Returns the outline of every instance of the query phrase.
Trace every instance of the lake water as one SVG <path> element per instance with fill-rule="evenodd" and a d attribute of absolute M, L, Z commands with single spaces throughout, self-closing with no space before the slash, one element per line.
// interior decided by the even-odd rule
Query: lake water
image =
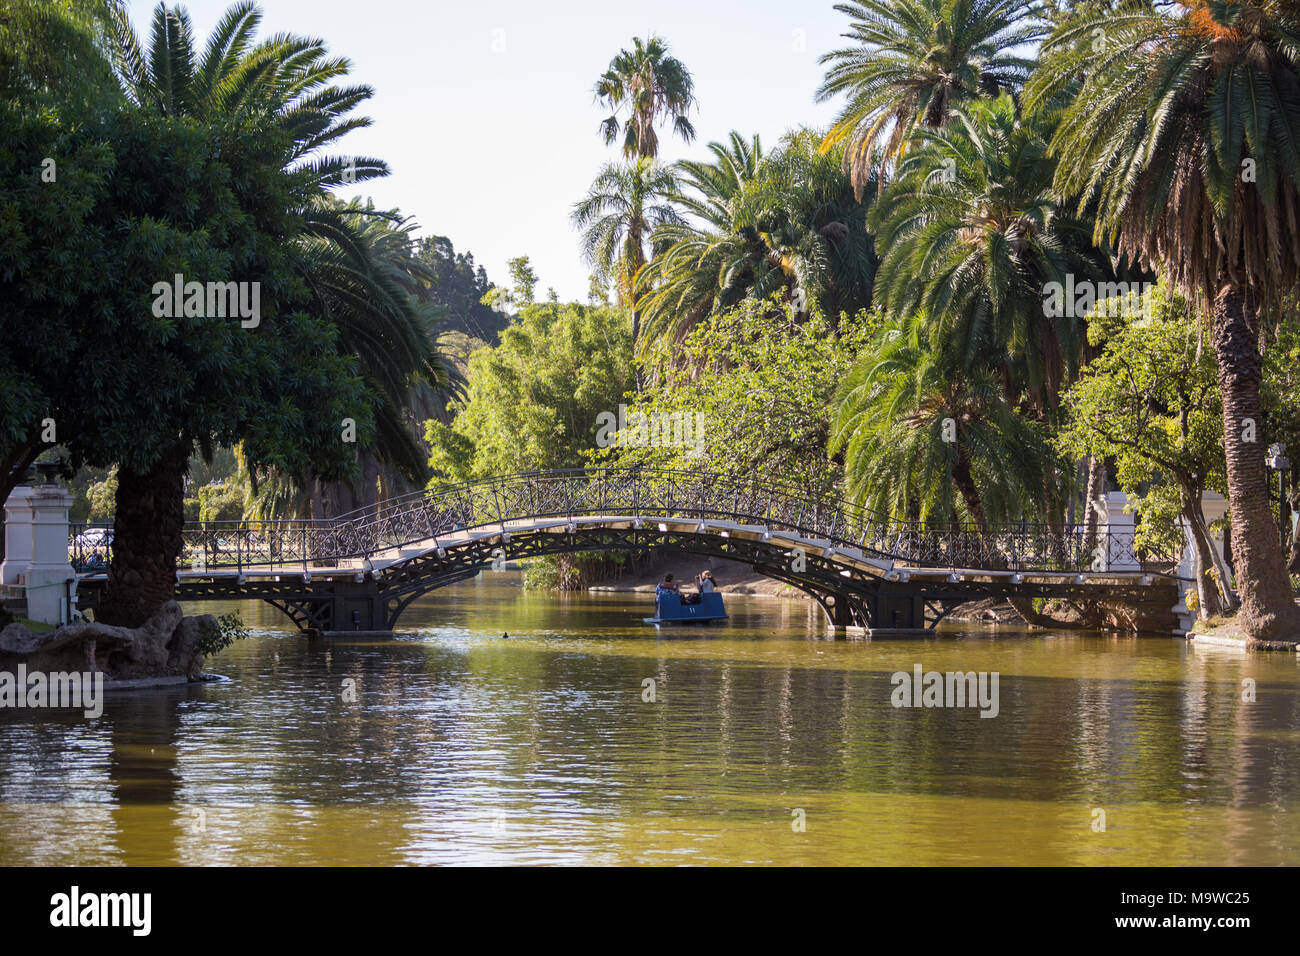
<path fill-rule="evenodd" d="M 408 608 L 395 641 L 309 643 L 271 608 L 258 604 L 191 606 L 191 613 L 240 611 L 255 633 L 208 663 L 229 682 L 111 695 L 99 721 L 71 712 L 0 711 L 0 864 L 619 864 L 1300 864 L 1300 663 L 1297 656 L 1193 649 L 1180 640 L 955 626 L 928 640 L 833 640 L 811 602 L 730 595 L 726 626 L 654 631 L 648 595 L 526 593 L 508 571 L 436 591 Z M 998 673 L 998 715 L 983 719 L 977 707 L 899 708 L 891 705 L 892 674 L 922 670 Z"/>

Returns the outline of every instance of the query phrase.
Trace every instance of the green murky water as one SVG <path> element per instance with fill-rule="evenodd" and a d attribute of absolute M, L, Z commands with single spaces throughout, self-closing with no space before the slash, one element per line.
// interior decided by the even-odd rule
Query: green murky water
<path fill-rule="evenodd" d="M 239 606 L 256 635 L 210 662 L 229 683 L 112 695 L 97 722 L 66 712 L 0 711 L 0 864 L 780 863 L 785 864 L 1300 864 L 1300 663 L 1295 656 L 1196 650 L 1172 639 L 966 629 L 923 641 L 832 641 L 807 602 L 731 597 L 726 627 L 656 631 L 640 623 L 650 604 L 642 594 L 527 594 L 508 573 L 481 577 L 427 597 L 408 610 L 400 637 L 390 642 L 308 644 L 261 604 Z M 999 714 L 987 720 L 974 708 L 895 709 L 890 675 L 918 664 L 928 671 L 998 672 Z M 1255 702 L 1242 700 L 1246 678 L 1255 681 Z"/>

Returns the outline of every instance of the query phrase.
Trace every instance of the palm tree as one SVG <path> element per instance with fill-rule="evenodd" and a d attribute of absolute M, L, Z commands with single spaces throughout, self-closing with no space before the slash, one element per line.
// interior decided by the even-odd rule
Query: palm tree
<path fill-rule="evenodd" d="M 612 112 L 600 125 L 606 145 L 614 144 L 622 130 L 624 158 L 655 158 L 658 154 L 658 140 L 655 127 L 663 119 L 671 120 L 673 130 L 687 143 L 694 139 L 695 131 L 688 118 L 689 111 L 695 103 L 694 86 L 691 74 L 679 60 L 669 54 L 668 46 L 662 38 L 652 35 L 646 40 L 634 37 L 632 50 L 620 50 L 596 84 L 595 93 L 597 102 Z M 628 114 L 621 121 L 619 115 L 625 108 Z"/>
<path fill-rule="evenodd" d="M 422 440 L 424 419 L 412 414 L 412 407 L 444 401 L 458 391 L 462 383 L 448 358 L 436 346 L 441 327 L 440 311 L 427 300 L 429 287 L 437 278 L 414 254 L 414 221 L 393 211 L 381 212 L 356 200 L 345 204 L 323 197 L 316 202 L 317 222 L 331 215 L 335 234 L 327 240 L 318 230 L 302 239 L 297 252 L 314 310 L 339 330 L 339 351 L 354 358 L 359 372 L 374 396 L 375 442 L 357 453 L 362 485 L 349 493 L 337 483 L 324 484 L 308 475 L 300 485 L 311 498 L 313 516 L 322 517 L 368 505 L 377 500 L 380 481 L 389 488 L 420 487 L 428 480 L 427 449 Z"/>
<path fill-rule="evenodd" d="M 823 153 L 817 133 L 803 129 L 787 136 L 774 154 L 764 155 L 758 136 L 749 141 L 733 131 L 728 143 L 710 143 L 713 162 L 683 161 L 675 165 L 682 186 L 674 201 L 691 218 L 659 228 L 653 238 L 661 249 L 640 274 L 638 302 L 645 311 L 644 348 L 655 340 L 682 341 L 698 323 L 748 297 L 763 300 L 780 291 L 804 314 L 815 304 L 828 314 L 852 313 L 870 304 L 876 264 L 873 242 L 865 227 L 865 207 L 856 199 L 836 153 Z"/>
<path fill-rule="evenodd" d="M 1097 208 L 1097 237 L 1114 237 L 1120 249 L 1165 274 L 1185 294 L 1212 306 L 1212 336 L 1223 400 L 1224 434 L 1236 577 L 1241 594 L 1243 624 L 1252 637 L 1300 637 L 1300 610 L 1295 606 L 1268 498 L 1260 398 L 1261 366 L 1258 313 L 1300 283 L 1300 61 L 1300 9 L 1274 0 L 1186 0 L 1173 4 L 1134 0 L 1113 12 L 1075 18 L 1054 32 L 1045 48 L 1045 63 L 1028 90 L 1033 105 L 1076 83 L 1079 90 L 1051 143 L 1060 160 L 1055 181 L 1061 191 Z"/>
<path fill-rule="evenodd" d="M 680 222 L 680 216 L 670 200 L 677 190 L 672 170 L 647 157 L 639 157 L 626 164 L 606 164 L 595 179 L 586 197 L 575 205 L 570 219 L 582 233 L 583 253 L 601 281 L 614 281 L 619 303 L 631 306 L 633 319 L 632 339 L 635 348 L 640 332 L 641 310 L 635 299 L 636 276 L 646 262 L 646 243 L 657 228 Z"/>
<path fill-rule="evenodd" d="M 1106 276 L 1109 261 L 1090 244 L 1090 223 L 1062 212 L 1053 188 L 1055 161 L 1048 156 L 1046 141 L 1033 123 L 1021 119 L 1010 96 L 974 101 L 956 111 L 946 128 L 920 130 L 917 148 L 898 165 L 897 176 L 871 211 L 870 219 L 885 254 L 876 280 L 877 297 L 890 316 L 901 317 L 923 310 L 943 331 L 943 347 L 966 372 L 991 365 L 1002 375 L 1008 400 L 1018 402 L 1023 394 L 1036 417 L 1054 415 L 1059 393 L 1076 372 L 1083 350 L 1082 315 L 1045 315 L 1044 292 L 1049 283 Z"/>
<path fill-rule="evenodd" d="M 844 93 L 849 98 L 825 140 L 825 149 L 844 147 L 844 162 L 860 197 L 876 164 L 901 158 L 914 131 L 919 127 L 934 129 L 946 124 L 951 107 L 972 99 L 1020 88 L 1034 64 L 1015 50 L 1040 39 L 1043 29 L 1035 0 L 857 0 L 834 8 L 852 18 L 850 32 L 843 35 L 855 44 L 823 55 L 819 62 L 831 64 L 816 97 L 820 102 Z"/>
<path fill-rule="evenodd" d="M 435 358 L 409 297 L 376 258 L 373 245 L 360 224 L 362 213 L 338 208 L 324 198 L 331 187 L 387 174 L 387 166 L 376 159 L 318 155 L 345 134 L 370 122 L 351 111 L 373 93 L 369 87 L 333 85 L 351 67 L 346 59 L 328 57 L 321 41 L 281 34 L 253 45 L 261 14 L 251 2 L 236 3 L 223 16 L 200 55 L 187 12 L 161 4 L 154 10 L 149 47 L 142 47 L 121 1 L 114 0 L 108 38 L 121 88 L 139 110 L 164 116 L 191 118 L 210 127 L 215 148 L 236 148 L 240 135 L 271 130 L 284 138 L 283 171 L 292 199 L 285 219 L 295 231 L 284 241 L 309 291 L 310 305 L 339 328 L 341 348 L 356 358 L 377 390 L 375 407 L 381 451 L 411 465 L 411 445 L 392 424 L 382 393 L 395 394 L 398 381 L 417 374 L 437 374 Z M 194 440 L 210 452 L 209 436 L 179 435 L 176 446 L 144 473 L 123 469 L 119 476 L 113 560 L 103 609 L 103 618 L 138 624 L 172 594 L 180 545 L 183 480 Z"/>
<path fill-rule="evenodd" d="M 681 342 L 693 327 L 707 315 L 737 302 L 747 291 L 737 264 L 743 257 L 731 243 L 733 220 L 738 199 L 755 179 L 764 154 L 758 135 L 749 140 L 732 130 L 727 143 L 710 142 L 707 147 L 713 156 L 712 161 L 683 160 L 675 164 L 677 183 L 671 199 L 683 214 L 679 222 L 660 226 L 655 237 L 661 249 L 641 275 L 637 294 L 639 307 L 647 313 L 651 324 L 649 340 L 667 337 L 674 343 Z"/>
<path fill-rule="evenodd" d="M 841 385 L 833 404 L 830 452 L 844 456 L 846 490 L 852 500 L 879 515 L 894 519 L 948 522 L 963 516 L 978 527 L 1022 517 L 1026 505 L 1041 499 L 1038 493 L 1050 465 L 1051 452 L 1034 425 L 1007 402 L 997 377 L 988 369 L 961 370 L 953 367 L 930 339 L 932 326 L 921 318 L 891 320 Z"/>

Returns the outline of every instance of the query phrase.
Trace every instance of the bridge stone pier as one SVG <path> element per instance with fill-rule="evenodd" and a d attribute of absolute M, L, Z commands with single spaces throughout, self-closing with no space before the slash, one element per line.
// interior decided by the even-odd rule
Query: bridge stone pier
<path fill-rule="evenodd" d="M 529 473 L 428 490 L 325 521 L 207 523 L 185 526 L 186 566 L 178 578 L 179 600 L 260 598 L 283 610 L 301 629 L 326 635 L 389 634 L 413 599 L 499 563 L 579 551 L 647 551 L 661 547 L 745 563 L 810 595 L 825 610 L 828 625 L 880 637 L 929 633 L 956 606 L 990 597 L 1051 598 L 1132 606 L 1164 634 L 1178 631 L 1182 587 L 1175 557 L 1137 554 L 1131 536 L 1103 529 L 1089 539 L 1082 529 L 1052 529 L 1024 524 L 981 529 L 883 521 L 840 499 L 807 496 L 796 489 L 715 475 L 640 468 L 608 468 Z M 84 603 L 93 607 L 103 574 L 82 577 Z M 1110 568 L 1092 570 L 1098 545 L 1115 558 Z M 77 553 L 74 536 L 74 563 L 85 565 L 90 557 Z"/>

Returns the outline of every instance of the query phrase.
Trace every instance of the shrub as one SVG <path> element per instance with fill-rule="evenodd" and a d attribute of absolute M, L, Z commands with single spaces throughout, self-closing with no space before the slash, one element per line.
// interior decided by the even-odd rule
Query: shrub
<path fill-rule="evenodd" d="M 236 612 L 216 617 L 211 624 L 206 622 L 201 629 L 198 648 L 204 656 L 214 655 L 227 648 L 237 640 L 247 638 L 250 632 Z"/>

